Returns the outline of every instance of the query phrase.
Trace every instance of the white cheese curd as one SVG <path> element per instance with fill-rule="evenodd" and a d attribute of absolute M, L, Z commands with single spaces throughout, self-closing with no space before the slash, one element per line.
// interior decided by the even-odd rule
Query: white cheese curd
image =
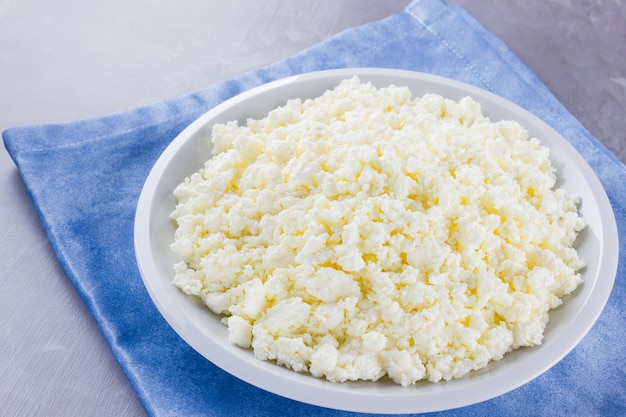
<path fill-rule="evenodd" d="M 215 125 L 212 132 L 213 156 L 198 173 L 192 175 L 176 188 L 177 206 L 171 216 L 178 224 L 172 249 L 183 259 L 175 267 L 175 285 L 186 293 L 198 296 L 213 312 L 223 316 L 233 344 L 254 350 L 255 357 L 333 381 L 390 379 L 406 387 L 421 380 L 438 381 L 461 377 L 499 359 L 517 347 L 541 345 L 550 311 L 581 284 L 583 262 L 572 245 L 584 223 L 577 210 L 578 199 L 555 187 L 556 175 L 547 150 L 515 121 L 493 122 L 483 115 L 479 104 L 469 97 L 456 102 L 431 93 L 414 99 L 408 88 L 393 86 L 378 89 L 354 77 L 314 99 L 289 101 L 261 119 Z"/>

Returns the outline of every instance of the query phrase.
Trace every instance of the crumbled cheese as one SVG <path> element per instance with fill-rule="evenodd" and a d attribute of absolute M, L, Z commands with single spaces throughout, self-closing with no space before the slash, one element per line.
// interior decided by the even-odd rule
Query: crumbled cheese
<path fill-rule="evenodd" d="M 178 224 L 172 249 L 183 259 L 175 267 L 174 283 L 186 293 L 199 296 L 212 311 L 225 317 L 232 344 L 252 348 L 256 357 L 333 381 L 376 380 L 385 375 L 405 387 L 423 379 L 435 382 L 460 377 L 499 359 L 513 349 L 541 344 L 550 311 L 580 285 L 583 264 L 572 245 L 584 224 L 577 211 L 578 200 L 555 188 L 556 176 L 546 148 L 514 121 L 492 122 L 482 114 L 479 104 L 468 97 L 456 102 L 431 93 L 414 99 L 408 88 L 394 86 L 378 89 L 354 77 L 314 99 L 290 101 L 261 119 L 213 126 L 213 156 L 200 172 L 193 174 L 175 189 L 178 204 L 171 216 Z"/>

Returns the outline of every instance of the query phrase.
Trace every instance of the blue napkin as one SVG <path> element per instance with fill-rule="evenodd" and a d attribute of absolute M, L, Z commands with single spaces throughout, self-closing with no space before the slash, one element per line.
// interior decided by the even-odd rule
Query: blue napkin
<path fill-rule="evenodd" d="M 464 9 L 438 0 L 416 0 L 402 13 L 342 33 L 281 62 L 208 87 L 198 92 L 107 117 L 65 124 L 11 128 L 3 133 L 4 143 L 20 171 L 29 194 L 63 267 L 100 327 L 113 352 L 150 416 L 279 416 L 346 416 L 354 414 L 311 406 L 276 396 L 237 380 L 201 357 L 181 340 L 159 314 L 143 286 L 135 260 L 133 246 L 134 210 L 145 178 L 160 153 L 183 128 L 208 109 L 245 90 L 271 80 L 308 71 L 342 67 L 391 67 L 433 73 L 473 84 L 500 95 L 539 115 L 572 143 L 595 170 L 610 197 L 619 225 L 620 247 L 626 248 L 626 188 L 626 167 L 585 130 L 523 63 Z M 536 380 L 503 396 L 479 404 L 433 415 L 486 416 L 544 416 L 562 415 L 595 416 L 626 415 L 626 350 L 622 345 L 626 337 L 626 319 L 622 305 L 626 304 L 624 263 L 626 251 L 621 250 L 619 270 L 613 293 L 601 317 L 583 341 L 562 361 Z"/>

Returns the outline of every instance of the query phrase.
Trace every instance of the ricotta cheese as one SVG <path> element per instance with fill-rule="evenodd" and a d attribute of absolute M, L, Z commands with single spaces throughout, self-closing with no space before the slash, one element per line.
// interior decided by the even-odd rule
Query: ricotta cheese
<path fill-rule="evenodd" d="M 356 78 L 348 79 L 314 99 L 289 101 L 263 118 L 215 125 L 212 132 L 213 156 L 200 171 L 189 176 L 174 192 L 178 203 L 171 216 L 177 224 L 172 250 L 182 258 L 175 266 L 174 284 L 186 293 L 200 297 L 210 310 L 223 317 L 233 344 L 254 350 L 255 357 L 333 381 L 390 379 L 406 387 L 424 379 L 433 382 L 461 377 L 520 347 L 540 345 L 552 309 L 581 284 L 580 270 L 584 265 L 573 244 L 584 223 L 577 210 L 578 200 L 556 187 L 556 175 L 546 148 L 515 121 L 490 121 L 470 96 L 457 102 L 431 93 L 415 99 L 407 87 L 377 88 Z"/>

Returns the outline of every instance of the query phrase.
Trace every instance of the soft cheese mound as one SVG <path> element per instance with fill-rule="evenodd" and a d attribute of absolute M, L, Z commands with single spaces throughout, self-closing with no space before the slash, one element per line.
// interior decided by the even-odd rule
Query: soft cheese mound
<path fill-rule="evenodd" d="M 492 122 L 482 114 L 479 104 L 469 97 L 456 102 L 431 93 L 414 99 L 408 88 L 393 86 L 378 89 L 354 77 L 314 99 L 289 101 L 260 120 L 249 119 L 244 127 L 235 122 L 213 126 L 213 157 L 174 190 L 178 203 L 171 217 L 178 223 L 172 248 L 183 260 L 175 265 L 175 284 L 186 293 L 196 295 L 227 324 L 231 342 L 244 348 L 252 347 L 255 357 L 333 381 L 376 380 L 385 375 L 405 387 L 423 379 L 434 382 L 460 377 L 500 359 L 512 349 L 541 344 L 550 310 L 562 304 L 562 297 L 579 287 L 583 264 L 572 244 L 584 224 L 577 210 L 578 200 L 556 187 L 556 176 L 546 148 L 514 121 Z"/>

